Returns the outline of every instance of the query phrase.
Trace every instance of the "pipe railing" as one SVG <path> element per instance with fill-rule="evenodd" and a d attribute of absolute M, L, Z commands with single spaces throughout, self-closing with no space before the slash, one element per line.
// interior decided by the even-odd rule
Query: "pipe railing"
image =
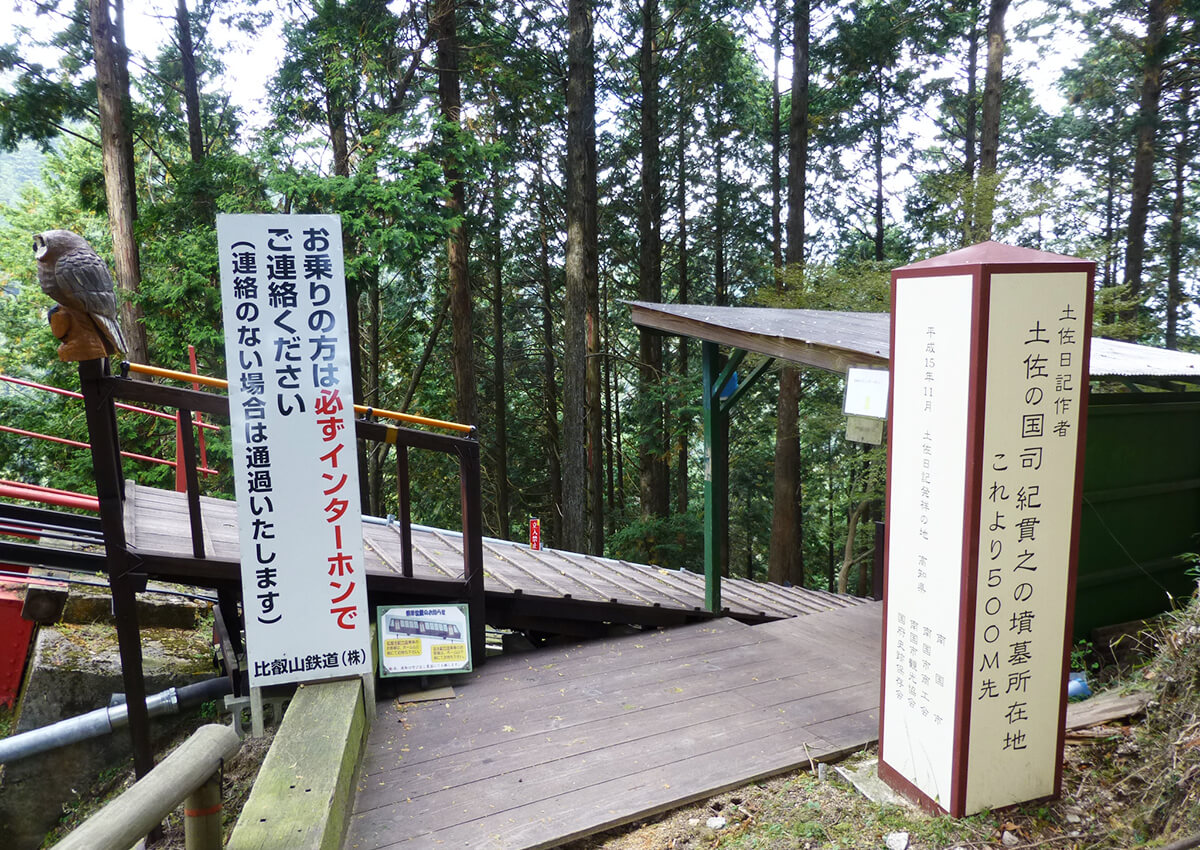
<path fill-rule="evenodd" d="M 369 419 L 375 417 L 466 434 L 472 434 L 475 426 L 383 409 L 370 407 L 356 403 L 353 410 Z M 214 388 L 228 390 L 228 380 L 124 361 L 122 367 L 130 372 L 155 377 L 202 384 Z"/>
<path fill-rule="evenodd" d="M 0 374 L 0 381 L 41 391 L 48 392 L 79 400 L 83 398 L 82 393 L 11 376 Z M 115 406 L 119 409 L 150 416 L 174 421 L 175 417 L 164 412 L 118 402 Z M 199 421 L 195 423 L 198 427 L 208 430 L 220 431 L 220 426 L 210 423 Z"/>
<path fill-rule="evenodd" d="M 159 825 L 164 818 L 182 802 L 185 810 L 185 845 L 188 850 L 218 850 L 222 847 L 220 777 L 224 762 L 237 753 L 241 743 L 237 733 L 229 726 L 210 724 L 201 727 L 178 748 L 130 788 L 103 808 L 56 845 L 57 850 L 127 850 Z"/>
<path fill-rule="evenodd" d="M 7 764 L 71 744 L 108 734 L 128 724 L 128 704 L 122 701 L 114 704 L 7 737 L 0 741 L 0 764 Z M 185 686 L 169 688 L 146 699 L 146 709 L 149 717 L 178 713 L 182 709 L 220 698 L 231 692 L 230 681 L 226 678 L 216 678 Z"/>
<path fill-rule="evenodd" d="M 49 435 L 8 426 L 0 425 L 0 432 L 9 433 L 19 436 L 42 440 L 81 449 L 91 449 L 90 443 Z M 163 459 L 122 450 L 121 455 L 132 460 L 169 466 L 173 468 L 177 467 L 178 461 Z M 217 470 L 205 467 L 199 467 L 197 471 L 207 474 L 216 474 Z"/>

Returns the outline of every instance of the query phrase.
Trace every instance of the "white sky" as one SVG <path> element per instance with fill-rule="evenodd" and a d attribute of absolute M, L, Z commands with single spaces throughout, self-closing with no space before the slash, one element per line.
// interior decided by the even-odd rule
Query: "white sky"
<path fill-rule="evenodd" d="M 282 43 L 278 24 L 272 24 L 269 31 L 250 36 L 241 32 L 233 32 L 216 21 L 210 29 L 210 39 L 223 41 L 231 47 L 223 59 L 228 68 L 223 79 L 204 81 L 206 91 L 225 90 L 243 111 L 245 120 L 252 129 L 261 127 L 266 118 L 262 108 L 266 84 L 276 69 L 282 56 Z M 126 40 L 135 57 L 145 60 L 156 53 L 160 44 L 173 38 L 175 23 L 175 3 L 170 0 L 130 0 L 126 5 Z M 7 0 L 11 13 L 0 15 L 0 43 L 11 43 L 17 39 L 15 27 L 22 24 L 33 28 L 60 29 L 58 21 L 40 24 L 29 0 Z M 53 50 L 32 53 L 29 58 L 50 66 L 56 65 L 58 57 Z"/>
<path fill-rule="evenodd" d="M 1061 24 L 1056 28 L 1045 26 L 1032 34 L 1041 37 L 1037 43 L 1013 38 L 1017 27 L 1046 11 L 1046 0 L 1026 0 L 1012 5 L 1006 21 L 1011 54 L 1006 61 L 1006 73 L 1022 75 L 1031 80 L 1039 105 L 1055 114 L 1063 108 L 1063 99 L 1054 84 L 1063 69 L 1077 60 L 1085 47 L 1085 40 L 1063 30 Z M 225 80 L 208 80 L 207 89 L 223 88 L 244 111 L 250 127 L 259 127 L 266 120 L 261 108 L 267 81 L 277 67 L 282 54 L 282 43 L 277 22 L 266 32 L 250 37 L 241 32 L 233 32 L 215 23 L 210 34 L 214 40 L 223 40 L 231 46 L 224 60 L 229 67 Z M 128 43 L 134 52 L 143 56 L 152 55 L 159 44 L 172 36 L 175 3 L 170 0 L 133 0 L 126 5 Z M 0 18 L 0 42 L 12 42 L 14 24 L 35 22 L 29 0 L 9 0 L 14 14 Z M 764 37 L 756 47 L 756 53 L 767 74 L 771 74 L 771 49 Z M 785 56 L 781 66 L 781 85 L 786 89 L 790 84 L 790 57 Z M 52 62 L 54 57 L 49 54 L 43 61 Z"/>

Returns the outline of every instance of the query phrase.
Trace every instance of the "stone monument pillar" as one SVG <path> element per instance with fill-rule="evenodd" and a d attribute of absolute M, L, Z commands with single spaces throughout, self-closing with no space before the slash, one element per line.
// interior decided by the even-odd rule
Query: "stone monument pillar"
<path fill-rule="evenodd" d="M 1093 262 L 987 242 L 897 269 L 892 276 L 891 381 L 892 414 L 889 424 L 885 611 L 879 773 L 889 784 L 929 809 L 958 816 L 1059 794 L 1067 677 L 1070 648 L 1088 386 Z"/>

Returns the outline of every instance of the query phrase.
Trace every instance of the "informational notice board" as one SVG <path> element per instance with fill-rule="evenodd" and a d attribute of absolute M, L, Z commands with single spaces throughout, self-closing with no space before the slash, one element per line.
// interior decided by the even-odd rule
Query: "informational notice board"
<path fill-rule="evenodd" d="M 1066 679 L 1073 600 L 1088 380 L 1093 263 L 1066 257 L 986 243 L 894 271 L 884 642 L 879 773 L 885 780 L 928 808 L 958 815 L 1056 795 L 1060 790 Z"/>
<path fill-rule="evenodd" d="M 254 687 L 362 674 L 371 670 L 370 638 L 362 538 L 349 344 L 340 219 L 329 215 L 219 215 L 218 242 L 229 391 L 234 477 L 237 498 L 245 623 L 250 684 Z"/>
<path fill-rule="evenodd" d="M 472 668 L 468 606 L 464 604 L 428 604 L 404 606 L 378 606 L 377 611 L 377 629 L 379 645 L 379 672 L 382 677 L 443 674 L 469 672 Z"/>

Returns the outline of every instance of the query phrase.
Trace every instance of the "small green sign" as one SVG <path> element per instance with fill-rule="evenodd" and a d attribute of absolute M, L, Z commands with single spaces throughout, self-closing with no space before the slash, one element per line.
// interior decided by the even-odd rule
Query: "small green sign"
<path fill-rule="evenodd" d="M 379 676 L 386 677 L 447 674 L 469 672 L 473 669 L 472 664 L 468 608 L 467 604 L 421 604 L 423 605 L 377 606 L 377 630 L 379 645 Z"/>

